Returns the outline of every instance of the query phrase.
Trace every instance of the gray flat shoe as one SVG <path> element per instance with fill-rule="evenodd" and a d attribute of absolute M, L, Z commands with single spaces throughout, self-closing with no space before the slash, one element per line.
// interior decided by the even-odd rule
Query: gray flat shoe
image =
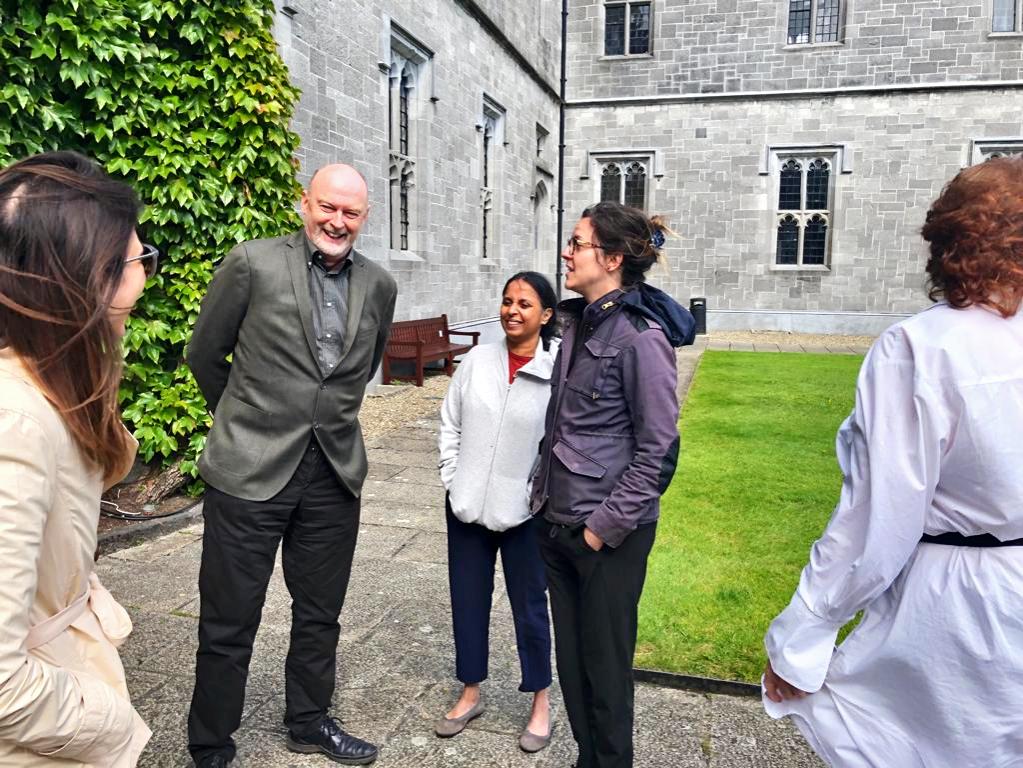
<path fill-rule="evenodd" d="M 555 725 L 552 717 L 546 736 L 540 736 L 525 728 L 519 739 L 519 746 L 524 752 L 531 753 L 536 753 L 546 748 L 550 743 Z"/>
<path fill-rule="evenodd" d="M 449 718 L 445 717 L 438 721 L 435 727 L 435 732 L 438 737 L 445 738 L 450 738 L 462 732 L 470 721 L 481 715 L 486 711 L 481 697 L 474 706 L 462 716 L 455 718 Z"/>

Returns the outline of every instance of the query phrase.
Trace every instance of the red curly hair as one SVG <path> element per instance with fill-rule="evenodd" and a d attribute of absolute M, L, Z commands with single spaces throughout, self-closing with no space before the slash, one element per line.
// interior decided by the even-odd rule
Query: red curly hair
<path fill-rule="evenodd" d="M 930 245 L 930 257 L 926 265 L 932 301 L 944 298 L 952 307 L 963 308 L 973 305 L 987 306 L 1007 318 L 1017 313 L 1023 300 L 1023 156 L 996 158 L 962 170 L 944 189 L 927 214 L 922 236 Z"/>

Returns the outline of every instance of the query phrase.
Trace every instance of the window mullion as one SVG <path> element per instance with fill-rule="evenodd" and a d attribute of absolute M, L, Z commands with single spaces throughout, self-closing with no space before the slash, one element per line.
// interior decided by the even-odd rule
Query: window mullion
<path fill-rule="evenodd" d="M 799 241 L 796 245 L 796 267 L 803 267 L 803 236 L 806 231 L 806 216 L 801 213 L 796 219 L 799 225 L 797 229 L 799 232 Z"/>
<path fill-rule="evenodd" d="M 810 158 L 800 158 L 801 170 L 801 175 L 800 208 L 804 213 L 807 209 L 807 187 L 809 166 L 812 161 Z"/>
<path fill-rule="evenodd" d="M 799 233 L 797 252 L 797 265 L 804 266 L 805 231 L 807 220 L 807 187 L 809 167 L 812 162 L 811 158 L 807 157 L 800 159 L 801 169 L 801 191 L 799 223 L 798 229 Z M 812 12 L 815 4 L 811 3 L 811 42 L 813 39 L 813 29 L 814 17 Z"/>
<path fill-rule="evenodd" d="M 624 13 L 625 17 L 624 24 L 624 52 L 627 56 L 631 54 L 631 41 L 630 37 L 631 33 L 631 3 L 627 1 L 624 4 Z"/>

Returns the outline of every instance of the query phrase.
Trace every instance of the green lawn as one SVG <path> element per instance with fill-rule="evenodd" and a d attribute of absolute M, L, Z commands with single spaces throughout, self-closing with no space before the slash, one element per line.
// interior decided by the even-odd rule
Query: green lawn
<path fill-rule="evenodd" d="M 676 478 L 662 500 L 662 513 L 640 610 L 637 666 L 736 680 L 758 681 L 764 662 L 762 639 L 768 623 L 790 599 L 812 542 L 819 536 L 837 499 L 842 479 L 834 455 L 835 431 L 851 409 L 860 356 L 722 352 L 708 351 L 703 356 L 680 420 L 682 447 Z"/>

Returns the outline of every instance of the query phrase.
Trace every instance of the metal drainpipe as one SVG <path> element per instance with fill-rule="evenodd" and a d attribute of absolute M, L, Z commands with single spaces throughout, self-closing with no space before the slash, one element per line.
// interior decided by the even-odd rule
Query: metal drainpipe
<path fill-rule="evenodd" d="M 562 266 L 562 261 L 560 253 L 563 240 L 564 200 L 564 181 L 566 118 L 565 104 L 566 100 L 567 72 L 567 36 L 568 14 L 568 0 L 562 0 L 561 21 L 561 56 L 559 120 L 558 174 L 557 247 L 555 277 L 556 275 L 556 296 L 561 300 Z"/>

